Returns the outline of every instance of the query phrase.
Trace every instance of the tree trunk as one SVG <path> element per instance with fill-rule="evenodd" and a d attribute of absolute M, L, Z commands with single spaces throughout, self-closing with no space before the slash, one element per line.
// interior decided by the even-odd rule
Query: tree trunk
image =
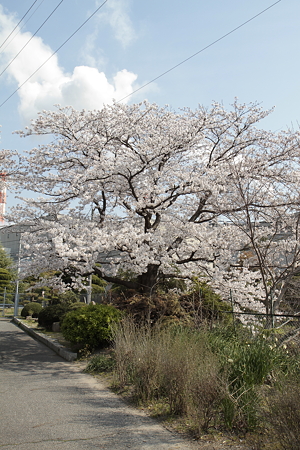
<path fill-rule="evenodd" d="M 155 292 L 157 286 L 159 266 L 154 264 L 149 264 L 146 272 L 142 274 L 137 277 L 136 281 L 124 280 L 120 278 L 104 275 L 99 267 L 94 267 L 94 273 L 96 274 L 104 280 L 110 283 L 120 284 L 118 285 L 124 286 L 130 289 L 134 289 L 140 293 L 150 295 Z"/>
<path fill-rule="evenodd" d="M 157 286 L 159 266 L 154 264 L 149 264 L 148 268 L 146 272 L 138 276 L 137 281 L 137 283 L 139 292 L 143 293 L 147 295 L 150 295 L 155 292 Z"/>

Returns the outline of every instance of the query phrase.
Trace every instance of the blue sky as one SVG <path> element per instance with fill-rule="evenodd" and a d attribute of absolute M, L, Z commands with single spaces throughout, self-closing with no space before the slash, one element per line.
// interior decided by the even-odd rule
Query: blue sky
<path fill-rule="evenodd" d="M 89 109 L 101 108 L 101 104 L 120 99 L 213 42 L 273 4 L 273 0 L 188 0 L 184 2 L 176 0 L 108 0 L 95 16 L 28 82 L 9 100 L 0 109 L 0 123 L 2 127 L 1 148 L 11 148 L 20 151 L 38 144 L 38 140 L 22 139 L 11 133 L 28 125 L 30 118 L 34 118 L 38 110 L 53 108 L 54 103 Z M 229 107 L 236 96 L 243 103 L 258 101 L 265 109 L 275 106 L 275 111 L 262 124 L 265 128 L 276 130 L 297 125 L 300 120 L 299 92 L 300 0 L 282 0 L 266 12 L 187 62 L 125 100 L 131 103 L 146 99 L 161 106 L 168 104 L 174 109 L 185 107 L 196 108 L 199 103 L 208 107 L 214 101 L 222 102 Z M 101 4 L 101 0 L 64 0 L 49 20 L 0 78 L 0 104 L 57 49 Z M 0 49 L 0 66 L 1 72 L 41 25 L 60 0 L 37 0 L 35 4 L 22 23 L 23 27 L 9 44 L 10 38 Z M 0 46 L 35 0 L 0 0 Z M 14 203 L 13 194 L 9 193 L 7 207 Z"/>

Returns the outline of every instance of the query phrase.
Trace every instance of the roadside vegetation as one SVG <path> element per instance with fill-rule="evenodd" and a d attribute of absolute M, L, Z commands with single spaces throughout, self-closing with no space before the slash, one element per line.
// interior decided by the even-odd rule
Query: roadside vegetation
<path fill-rule="evenodd" d="M 178 324 L 166 326 L 158 323 L 154 326 L 136 324 L 132 318 L 126 317 L 115 330 L 112 351 L 94 355 L 89 361 L 85 371 L 92 373 L 110 373 L 112 386 L 115 391 L 124 395 L 135 404 L 147 409 L 150 414 L 167 422 L 197 438 L 206 434 L 227 433 L 245 438 L 254 449 L 282 449 L 296 450 L 300 448 L 298 440 L 300 429 L 300 406 L 299 353 L 292 344 L 290 346 L 280 345 L 276 339 L 263 333 L 253 336 L 243 326 L 234 327 L 221 323 L 215 325 L 212 329 L 204 323 L 199 329 Z"/>
<path fill-rule="evenodd" d="M 207 285 L 196 280 L 190 292 L 183 286 L 182 293 L 178 286 L 162 286 L 150 297 L 128 290 L 114 288 L 107 304 L 98 305 L 79 303 L 77 296 L 70 293 L 54 303 L 42 309 L 38 303 L 26 304 L 22 316 L 36 315 L 39 327 L 49 333 L 54 322 L 60 322 L 60 336 L 87 361 L 85 372 L 106 377 L 115 391 L 137 406 L 144 408 L 153 416 L 197 439 L 204 436 L 220 436 L 241 438 L 255 450 L 300 450 L 298 439 L 300 428 L 300 371 L 299 342 L 294 339 L 284 340 L 290 329 L 289 324 L 276 330 L 260 326 L 249 328 L 233 317 L 230 304 L 222 301 Z"/>
<path fill-rule="evenodd" d="M 245 439 L 252 449 L 281 450 L 299 450 L 298 438 L 300 430 L 300 370 L 299 343 L 295 340 L 283 341 L 286 329 L 275 330 L 259 328 L 254 331 L 233 320 L 227 306 L 209 290 L 203 287 L 200 296 L 198 286 L 197 291 L 188 295 L 162 294 L 149 299 L 135 294 L 126 300 L 125 294 L 114 299 L 115 304 L 123 301 L 122 308 L 128 311 L 113 331 L 112 344 L 104 350 L 99 350 L 89 358 L 85 371 L 94 374 L 108 375 L 113 389 L 135 404 L 145 409 L 153 416 L 197 438 L 205 435 L 212 436 L 220 433 Z M 164 304 L 163 312 L 160 305 Z M 200 308 L 200 298 L 203 302 Z"/>

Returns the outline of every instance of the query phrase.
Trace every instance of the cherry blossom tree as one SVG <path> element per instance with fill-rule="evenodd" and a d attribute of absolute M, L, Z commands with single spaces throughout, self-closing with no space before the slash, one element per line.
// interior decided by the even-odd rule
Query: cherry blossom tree
<path fill-rule="evenodd" d="M 287 292 L 297 285 L 300 272 L 300 248 L 299 244 L 300 220 L 298 200 L 299 194 L 299 187 L 297 177 L 297 169 L 298 150 L 296 147 L 295 158 L 290 156 L 289 164 L 281 162 L 276 169 L 272 167 L 272 173 L 269 178 L 260 183 L 242 179 L 240 173 L 235 172 L 235 179 L 237 190 L 240 196 L 240 201 L 243 206 L 240 211 L 234 212 L 228 216 L 230 222 L 236 225 L 245 237 L 245 245 L 240 255 L 240 265 L 248 268 L 255 274 L 259 274 L 259 281 L 264 293 L 264 304 L 268 315 L 276 312 L 281 302 L 286 296 Z M 264 197 L 264 204 L 259 199 Z"/>
<path fill-rule="evenodd" d="M 129 106 L 120 104 L 105 107 L 99 111 L 76 111 L 71 108 L 59 108 L 54 112 L 44 111 L 20 136 L 52 135 L 52 142 L 33 149 L 21 161 L 18 180 L 19 188 L 34 192 L 34 198 L 24 199 L 15 212 L 21 220 L 32 223 L 32 232 L 27 235 L 27 251 L 31 258 L 28 270 L 36 274 L 44 270 L 74 271 L 74 279 L 94 272 L 106 281 L 120 284 L 150 295 L 163 279 L 173 277 L 190 279 L 195 276 L 204 276 L 225 298 L 232 288 L 244 306 L 254 299 L 257 306 L 269 308 L 270 291 L 280 299 L 283 274 L 287 265 L 291 274 L 298 266 L 299 148 L 299 133 L 292 130 L 276 133 L 261 129 L 256 126 L 268 113 L 255 104 L 246 105 L 235 102 L 228 112 L 217 102 L 209 109 L 200 106 L 195 110 L 185 109 L 178 112 L 146 102 Z M 275 259 L 282 261 L 285 257 L 286 266 L 275 269 Z M 123 273 L 132 273 L 131 279 L 124 277 Z M 247 258 L 247 248 L 251 250 L 251 255 Z M 252 265 L 254 257 L 259 262 Z"/>
<path fill-rule="evenodd" d="M 10 150 L 6 149 L 1 149 L 0 152 L 0 173 L 4 173 L 8 175 L 10 175 L 14 169 L 15 167 L 15 163 L 14 158 L 17 154 L 17 152 L 15 151 Z"/>
<path fill-rule="evenodd" d="M 12 156 L 13 158 L 14 153 L 13 151 L 2 149 L 0 152 L 0 171 L 2 172 L 9 173 L 12 167 L 11 166 L 13 163 Z"/>

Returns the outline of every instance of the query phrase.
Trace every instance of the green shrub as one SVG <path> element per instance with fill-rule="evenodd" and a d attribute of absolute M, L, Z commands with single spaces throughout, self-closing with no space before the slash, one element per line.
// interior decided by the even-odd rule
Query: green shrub
<path fill-rule="evenodd" d="M 69 290 L 65 292 L 59 295 L 58 295 L 57 299 L 55 303 L 60 304 L 64 304 L 71 305 L 75 303 L 79 302 L 79 295 L 74 292 L 70 290 Z"/>
<path fill-rule="evenodd" d="M 38 315 L 38 321 L 39 325 L 43 327 L 47 330 L 51 330 L 52 328 L 52 324 L 55 322 L 60 322 L 63 316 L 69 311 L 70 311 L 70 307 L 68 305 L 64 304 L 58 304 L 56 305 L 51 305 L 44 308 Z"/>
<path fill-rule="evenodd" d="M 223 322 L 228 323 L 231 319 L 229 312 L 231 312 L 232 308 L 230 304 L 222 300 L 220 296 L 216 294 L 208 284 L 195 279 L 192 288 L 189 292 L 185 293 L 180 296 L 180 303 L 185 310 L 192 318 L 196 326 L 207 322 L 212 323 L 222 320 Z"/>
<path fill-rule="evenodd" d="M 25 306 L 24 307 L 21 312 L 21 316 L 24 317 L 30 316 L 34 317 L 38 317 L 39 314 L 42 310 L 43 309 L 41 304 L 39 303 L 30 302 Z"/>
<path fill-rule="evenodd" d="M 10 299 L 8 298 L 7 297 L 6 295 L 5 304 L 6 305 L 11 305 L 15 303 Z M 4 303 L 4 300 L 5 299 L 1 300 L 3 299 L 0 299 L 1 303 Z"/>
<path fill-rule="evenodd" d="M 112 337 L 112 325 L 116 323 L 121 319 L 122 313 L 114 307 L 110 305 L 90 305 L 85 308 L 79 308 L 66 314 L 61 325 L 61 329 L 64 336 L 70 343 L 79 343 L 88 345 L 92 348 L 95 348 L 104 344 L 110 341 Z"/>
<path fill-rule="evenodd" d="M 80 301 L 73 303 L 69 304 L 69 310 L 74 310 L 80 308 L 88 306 L 83 302 L 78 302 Z"/>

